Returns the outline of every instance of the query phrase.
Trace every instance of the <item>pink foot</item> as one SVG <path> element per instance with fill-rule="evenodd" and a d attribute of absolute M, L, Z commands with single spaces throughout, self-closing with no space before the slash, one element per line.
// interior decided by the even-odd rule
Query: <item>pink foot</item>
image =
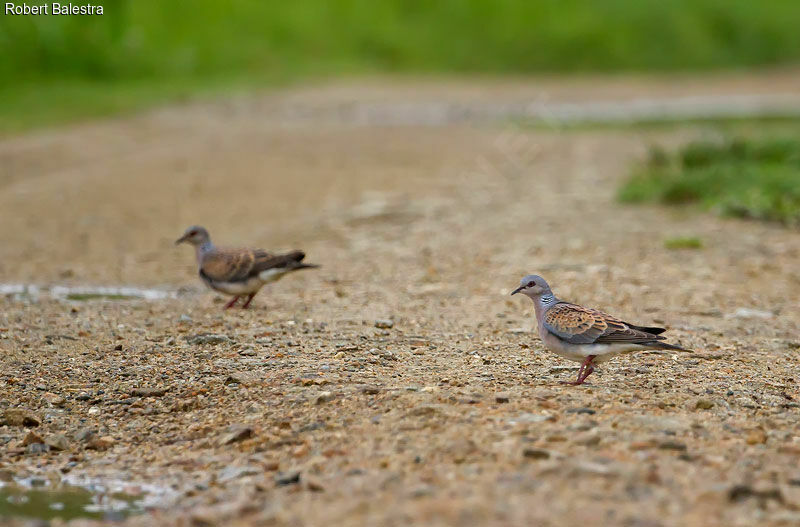
<path fill-rule="evenodd" d="M 235 296 L 234 298 L 225 305 L 223 309 L 227 310 L 228 309 L 229 309 L 237 302 L 240 297 L 239 296 Z"/>
<path fill-rule="evenodd" d="M 248 295 L 247 299 L 243 306 L 242 305 L 242 309 L 247 309 L 255 295 L 255 293 L 251 293 L 253 294 Z"/>
<path fill-rule="evenodd" d="M 596 358 L 596 355 L 588 355 L 581 365 L 576 381 L 565 381 L 560 384 L 570 385 L 574 386 L 583 384 L 588 376 L 595 371 L 592 365 L 592 361 Z"/>

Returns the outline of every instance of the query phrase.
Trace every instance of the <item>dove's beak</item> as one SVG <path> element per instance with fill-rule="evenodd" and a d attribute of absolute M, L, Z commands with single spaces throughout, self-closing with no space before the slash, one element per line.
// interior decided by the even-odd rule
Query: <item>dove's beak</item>
<path fill-rule="evenodd" d="M 518 293 L 523 289 L 524 289 L 524 286 L 520 286 L 510 293 L 512 296 Z"/>
<path fill-rule="evenodd" d="M 178 245 L 186 241 L 187 238 L 185 234 L 184 236 L 181 237 L 174 242 L 175 245 Z"/>

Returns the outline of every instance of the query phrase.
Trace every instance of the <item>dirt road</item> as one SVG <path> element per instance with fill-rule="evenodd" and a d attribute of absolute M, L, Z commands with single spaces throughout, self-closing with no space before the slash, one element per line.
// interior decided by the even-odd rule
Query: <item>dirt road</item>
<path fill-rule="evenodd" d="M 618 183 L 651 143 L 675 144 L 709 131 L 693 127 L 659 131 L 522 129 L 502 121 L 447 118 L 447 102 L 466 108 L 504 101 L 581 102 L 708 95 L 743 95 L 798 92 L 800 75 L 782 74 L 675 80 L 409 81 L 330 85 L 159 110 L 141 116 L 4 139 L 0 144 L 0 276 L 5 283 L 152 286 L 181 293 L 167 300 L 75 302 L 8 296 L 0 300 L 0 410 L 24 406 L 43 422 L 35 430 L 44 440 L 63 434 L 67 450 L 33 454 L 22 426 L 0 425 L 0 470 L 11 476 L 129 479 L 128 492 L 144 492 L 144 483 L 161 486 L 167 508 L 128 519 L 134 525 L 315 525 L 574 525 L 780 525 L 800 522 L 800 357 L 800 235 L 777 226 L 717 218 L 692 211 L 620 206 L 613 200 Z M 611 360 L 582 387 L 561 387 L 575 366 L 543 350 L 535 334 L 530 302 L 507 294 L 528 271 L 544 275 L 560 297 L 610 311 L 629 321 L 667 326 L 674 342 L 700 351 L 696 356 L 647 353 Z M 203 223 L 219 243 L 302 249 L 323 268 L 288 277 L 256 297 L 253 310 L 221 312 L 221 301 L 196 281 L 191 252 L 171 243 L 190 224 Z M 699 236 L 705 248 L 695 251 L 667 251 L 663 239 L 682 235 Z"/>

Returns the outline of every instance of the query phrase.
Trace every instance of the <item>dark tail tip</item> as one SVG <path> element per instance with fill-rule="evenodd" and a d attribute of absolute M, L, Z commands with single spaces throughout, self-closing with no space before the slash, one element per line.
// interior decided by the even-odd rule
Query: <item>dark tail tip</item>
<path fill-rule="evenodd" d="M 656 327 L 635 326 L 629 324 L 630 327 L 636 330 L 655 335 L 659 335 L 665 332 L 666 328 Z"/>
<path fill-rule="evenodd" d="M 692 353 L 696 352 L 693 350 L 674 345 L 659 341 L 654 341 L 652 344 L 653 347 L 659 349 L 679 351 L 683 352 Z"/>

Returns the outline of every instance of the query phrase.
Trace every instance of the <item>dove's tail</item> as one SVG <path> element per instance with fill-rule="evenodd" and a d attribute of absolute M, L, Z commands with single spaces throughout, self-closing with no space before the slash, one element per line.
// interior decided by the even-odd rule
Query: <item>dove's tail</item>
<path fill-rule="evenodd" d="M 695 351 L 670 344 L 660 341 L 654 341 L 643 344 L 651 349 L 671 350 L 691 353 L 695 353 Z"/>

